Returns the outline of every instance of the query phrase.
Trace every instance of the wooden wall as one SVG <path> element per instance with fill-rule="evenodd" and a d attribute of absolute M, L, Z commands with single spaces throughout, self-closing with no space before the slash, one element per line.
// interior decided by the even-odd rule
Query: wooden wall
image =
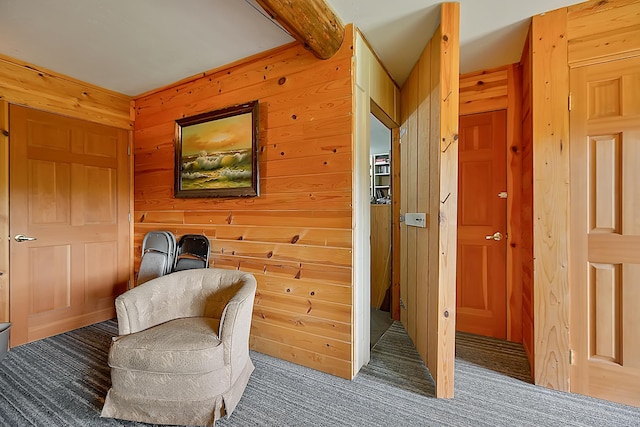
<path fill-rule="evenodd" d="M 533 290 L 534 310 L 535 382 L 558 390 L 569 391 L 569 317 L 567 265 L 569 157 L 568 98 L 569 88 L 567 60 L 566 9 L 556 11 L 533 17 L 532 25 L 532 84 L 531 88 L 533 137 L 533 223 L 534 283 Z"/>
<path fill-rule="evenodd" d="M 602 1 L 592 0 L 567 7 L 567 25 L 568 63 L 573 67 L 635 56 L 640 52 L 640 0 L 614 0 Z"/>
<path fill-rule="evenodd" d="M 525 43 L 520 63 L 522 74 L 522 103 L 521 118 L 522 128 L 521 151 L 521 166 L 522 170 L 521 183 L 521 246 L 522 316 L 522 342 L 530 364 L 532 374 L 535 370 L 534 361 L 534 332 L 533 309 L 533 139 L 532 116 L 532 99 L 531 86 L 532 82 L 531 43 L 531 31 L 529 31 Z"/>
<path fill-rule="evenodd" d="M 459 7 L 458 3 L 443 3 L 441 24 L 425 48 L 401 90 L 401 212 L 427 212 L 427 228 L 410 227 L 401 222 L 401 298 L 407 308 L 401 312 L 402 323 L 435 380 L 437 397 L 453 397 L 453 387 L 455 335 L 456 243 L 457 217 L 457 156 L 459 61 L 458 49 Z"/>
<path fill-rule="evenodd" d="M 372 113 L 389 128 L 397 127 L 399 112 L 398 102 L 399 90 L 374 53 L 361 33 L 357 30 L 355 40 L 355 78 L 354 91 L 355 105 L 353 206 L 354 228 L 354 265 L 353 283 L 359 284 L 354 291 L 355 346 L 354 351 L 354 373 L 370 360 L 370 293 L 372 253 L 376 250 L 371 239 L 370 174 L 370 120 Z M 399 306 L 398 299 L 392 300 L 392 304 Z M 392 168 L 398 164 L 391 157 Z"/>
<path fill-rule="evenodd" d="M 51 112 L 124 129 L 131 129 L 133 120 L 131 112 L 131 97 L 107 90 L 16 59 L 0 55 L 0 100 L 5 100 L 11 103 L 28 106 L 37 109 Z"/>
<path fill-rule="evenodd" d="M 133 125 L 131 110 L 131 97 L 106 90 L 10 57 L 0 55 L 0 132 L 0 199 L 0 241 L 0 283 L 0 321 L 9 321 L 9 240 L 4 236 L 9 236 L 9 161 L 8 150 L 9 140 L 8 103 L 23 105 L 38 109 L 124 129 L 131 129 Z"/>
<path fill-rule="evenodd" d="M 568 277 L 569 183 L 569 117 L 568 106 L 569 84 L 569 68 L 637 55 L 640 50 L 640 2 L 636 0 L 615 0 L 601 1 L 593 0 L 533 17 L 531 40 L 531 86 L 533 161 L 533 197 L 534 263 L 533 286 L 534 342 L 535 351 L 534 376 L 536 384 L 567 391 L 570 387 L 570 326 L 569 322 L 570 300 Z"/>
<path fill-rule="evenodd" d="M 135 100 L 135 250 L 137 267 L 142 238 L 148 230 L 169 229 L 178 237 L 186 233 L 204 233 L 211 241 L 211 266 L 253 272 L 258 282 L 250 345 L 257 351 L 346 378 L 352 378 L 353 331 L 352 300 L 352 154 L 353 110 L 352 79 L 353 29 L 348 25 L 344 45 L 333 58 L 322 62 L 296 42 L 235 64 L 142 96 Z M 173 198 L 174 156 L 174 128 L 176 119 L 248 101 L 260 100 L 259 144 L 260 196 L 256 198 L 178 199 Z"/>
<path fill-rule="evenodd" d="M 460 115 L 479 113 L 500 110 L 507 110 L 507 152 L 505 153 L 507 165 L 507 228 L 506 233 L 509 239 L 507 249 L 507 339 L 514 342 L 522 342 L 522 279 L 521 258 L 522 232 L 521 228 L 522 160 L 521 128 L 522 84 L 520 64 L 511 64 L 493 69 L 468 73 L 460 76 Z"/>

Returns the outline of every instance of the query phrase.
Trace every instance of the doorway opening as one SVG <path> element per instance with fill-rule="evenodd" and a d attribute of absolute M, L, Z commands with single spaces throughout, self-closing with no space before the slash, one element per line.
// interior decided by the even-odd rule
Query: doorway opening
<path fill-rule="evenodd" d="M 391 184 L 392 174 L 391 141 L 392 137 L 391 130 L 374 115 L 370 113 L 370 161 L 369 165 L 370 179 L 370 243 L 371 247 L 370 256 L 370 308 L 371 312 L 370 323 L 370 348 L 373 348 L 380 338 L 394 322 L 391 316 L 391 277 L 392 255 L 392 197 Z"/>

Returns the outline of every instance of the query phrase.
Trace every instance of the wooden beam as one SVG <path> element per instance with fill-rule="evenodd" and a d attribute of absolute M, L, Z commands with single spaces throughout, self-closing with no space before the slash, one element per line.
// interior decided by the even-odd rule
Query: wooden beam
<path fill-rule="evenodd" d="M 324 0 L 256 0 L 271 17 L 277 21 L 297 40 L 310 49 L 318 59 L 329 59 L 338 51 L 344 39 L 345 29 L 339 18 Z"/>

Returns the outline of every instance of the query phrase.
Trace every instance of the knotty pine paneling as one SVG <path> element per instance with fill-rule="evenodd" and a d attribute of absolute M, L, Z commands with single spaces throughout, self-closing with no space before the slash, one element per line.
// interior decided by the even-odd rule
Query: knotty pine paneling
<path fill-rule="evenodd" d="M 321 61 L 296 43 L 288 45 L 229 67 L 212 71 L 135 99 L 134 163 L 135 167 L 135 266 L 139 265 L 141 241 L 147 231 L 161 229 L 168 230 L 179 236 L 188 233 L 202 233 L 212 242 L 210 266 L 252 272 L 258 281 L 250 346 L 255 350 L 346 378 L 351 378 L 353 345 L 352 326 L 352 108 L 352 56 L 353 30 L 349 25 L 344 45 L 332 59 Z M 259 142 L 260 197 L 254 198 L 173 199 L 174 158 L 174 124 L 177 119 L 248 101 L 258 99 L 260 108 Z"/>
<path fill-rule="evenodd" d="M 533 253 L 534 273 L 533 300 L 535 356 L 534 376 L 536 384 L 543 384 L 556 390 L 569 391 L 570 374 L 569 359 L 570 346 L 569 337 L 569 280 L 567 270 L 568 259 L 569 191 L 569 120 L 568 101 L 569 85 L 566 31 L 567 19 L 566 8 L 533 17 L 531 43 L 533 72 L 531 86 L 533 139 L 535 143 L 533 159 Z"/>
<path fill-rule="evenodd" d="M 503 109 L 507 109 L 508 103 L 508 70 L 507 66 L 503 66 L 497 68 L 468 73 L 460 76 L 460 94 L 459 99 L 460 103 L 459 110 L 460 115 L 472 114 L 476 113 L 493 111 Z"/>
<path fill-rule="evenodd" d="M 567 8 L 567 28 L 566 32 L 568 41 L 568 62 L 573 67 L 633 56 L 637 56 L 640 46 L 640 3 L 636 0 L 616 0 L 612 1 L 590 1 L 577 4 Z"/>
<path fill-rule="evenodd" d="M 418 352 L 433 376 L 436 386 L 436 397 L 454 397 L 455 302 L 457 195 L 457 155 L 459 91 L 459 8 L 457 3 L 443 3 L 441 11 L 441 23 L 422 53 L 401 90 L 401 159 L 402 163 L 401 190 L 402 212 L 429 212 L 427 228 L 410 227 L 401 222 L 401 295 L 406 308 L 401 315 L 401 319 Z"/>
<path fill-rule="evenodd" d="M 520 63 L 522 72 L 522 102 L 521 119 L 522 127 L 521 150 L 522 183 L 521 202 L 521 231 L 520 235 L 521 261 L 522 301 L 522 330 L 523 346 L 528 357 L 532 372 L 534 372 L 533 310 L 533 132 L 531 111 L 532 107 L 531 87 L 532 79 L 532 69 L 530 45 L 531 41 L 530 31 L 525 41 Z"/>
<path fill-rule="evenodd" d="M 131 98 L 125 95 L 110 91 L 7 56 L 0 55 L 0 98 L 12 103 L 28 106 L 37 109 L 129 130 L 133 127 L 130 108 Z"/>

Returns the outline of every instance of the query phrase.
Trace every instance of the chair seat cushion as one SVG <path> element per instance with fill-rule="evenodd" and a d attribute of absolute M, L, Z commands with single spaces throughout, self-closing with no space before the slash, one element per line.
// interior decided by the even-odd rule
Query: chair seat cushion
<path fill-rule="evenodd" d="M 117 369 L 131 370 L 160 373 L 204 374 L 224 367 L 224 349 L 217 334 L 219 323 L 218 319 L 199 317 L 176 319 L 139 332 L 114 338 L 109 355 L 109 367 Z"/>

